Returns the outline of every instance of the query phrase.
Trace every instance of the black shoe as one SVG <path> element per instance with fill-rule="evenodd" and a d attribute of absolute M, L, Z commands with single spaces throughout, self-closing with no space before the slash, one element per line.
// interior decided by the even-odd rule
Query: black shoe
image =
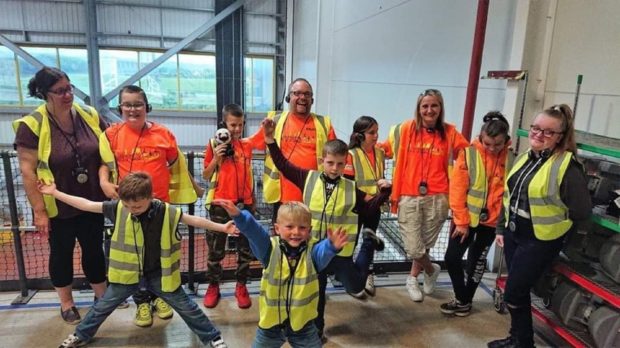
<path fill-rule="evenodd" d="M 385 246 L 385 245 L 383 241 L 372 229 L 368 228 L 364 228 L 362 231 L 362 235 L 364 239 L 369 239 L 373 242 L 374 246 L 375 251 L 380 251 L 384 250 Z"/>
<path fill-rule="evenodd" d="M 451 301 L 440 305 L 440 311 L 445 314 L 458 316 L 460 317 L 464 317 L 469 315 L 471 310 L 472 304 L 470 303 L 463 304 L 455 299 Z"/>
<path fill-rule="evenodd" d="M 81 317 L 76 307 L 72 306 L 71 308 L 64 311 L 63 312 L 61 308 L 61 316 L 64 321 L 69 324 L 73 325 L 77 325 L 81 321 Z"/>
<path fill-rule="evenodd" d="M 490 348 L 516 348 L 517 346 L 516 340 L 511 336 L 505 337 L 507 338 L 492 341 L 487 343 L 487 347 Z"/>

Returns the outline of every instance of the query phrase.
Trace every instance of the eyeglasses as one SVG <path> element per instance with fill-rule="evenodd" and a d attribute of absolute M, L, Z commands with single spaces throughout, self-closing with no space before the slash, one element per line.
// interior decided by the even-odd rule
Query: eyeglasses
<path fill-rule="evenodd" d="M 562 134 L 565 132 L 552 131 L 554 130 L 547 129 L 543 129 L 535 125 L 531 125 L 530 128 L 530 132 L 535 135 L 538 135 L 542 133 L 544 137 L 549 138 L 550 138 L 557 134 Z"/>
<path fill-rule="evenodd" d="M 435 95 L 441 96 L 441 92 L 439 90 L 435 89 L 427 89 L 422 93 L 421 92 L 420 96 L 424 96 Z"/>
<path fill-rule="evenodd" d="M 292 91 L 289 93 L 297 97 L 302 97 L 302 96 L 306 98 L 312 98 L 313 94 L 312 92 L 306 92 L 296 91 Z"/>
<path fill-rule="evenodd" d="M 48 93 L 51 93 L 57 95 L 63 96 L 67 94 L 73 94 L 74 92 L 74 85 L 71 85 L 65 88 L 59 88 L 55 90 L 49 90 Z"/>
<path fill-rule="evenodd" d="M 125 110 L 129 110 L 133 109 L 137 110 L 141 110 L 145 107 L 145 103 L 133 103 L 135 104 L 127 103 L 123 103 L 119 105 L 121 106 L 120 107 Z"/>

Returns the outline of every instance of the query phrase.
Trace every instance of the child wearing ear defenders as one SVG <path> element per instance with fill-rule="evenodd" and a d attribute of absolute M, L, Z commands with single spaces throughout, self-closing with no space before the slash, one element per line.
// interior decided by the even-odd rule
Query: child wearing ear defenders
<path fill-rule="evenodd" d="M 349 153 L 347 157 L 347 162 L 344 171 L 344 176 L 354 181 L 359 189 L 372 197 L 379 193 L 380 182 L 385 181 L 384 172 L 384 168 L 385 152 L 383 148 L 377 146 L 378 134 L 378 122 L 373 117 L 367 116 L 361 116 L 353 123 L 353 132 L 350 137 L 349 148 Z M 376 231 L 379 225 L 380 220 L 381 210 L 378 208 L 370 214 L 364 215 L 359 217 L 358 228 L 358 233 L 365 227 L 370 229 Z M 375 296 L 374 274 L 370 273 L 366 281 L 365 288 L 365 292 L 371 296 Z M 369 255 L 372 264 L 373 254 Z"/>
<path fill-rule="evenodd" d="M 203 174 L 203 178 L 210 181 L 205 205 L 208 210 L 210 219 L 216 222 L 224 223 L 231 220 L 223 207 L 211 204 L 214 199 L 224 199 L 232 201 L 243 209 L 254 212 L 254 185 L 252 169 L 252 153 L 253 149 L 264 150 L 265 146 L 263 140 L 255 135 L 247 138 L 242 138 L 244 126 L 244 111 L 238 104 L 227 104 L 222 111 L 223 128 L 228 129 L 232 137 L 230 144 L 218 144 L 211 138 L 206 147 Z M 206 277 L 209 284 L 203 301 L 206 308 L 214 308 L 218 303 L 221 296 L 219 285 L 223 272 L 221 263 L 225 256 L 225 250 L 227 235 L 215 232 L 207 231 L 206 238 L 208 249 L 208 260 Z M 239 308 L 245 309 L 251 307 L 251 300 L 246 285 L 249 276 L 250 264 L 253 258 L 247 238 L 242 235 L 236 239 L 237 260 L 235 297 Z"/>
<path fill-rule="evenodd" d="M 276 236 L 271 237 L 265 228 L 261 226 L 247 210 L 240 211 L 231 200 L 215 200 L 214 203 L 226 210 L 234 220 L 236 226 L 249 239 L 253 252 L 264 266 L 259 302 L 260 319 L 253 347 L 281 347 L 287 340 L 292 347 L 322 347 L 314 321 L 318 314 L 317 311 L 319 287 L 318 275 L 347 243 L 347 235 L 343 228 L 327 231 L 327 238 L 320 241 L 311 237 L 311 213 L 309 208 L 302 203 L 293 201 L 280 205 L 274 227 Z"/>
<path fill-rule="evenodd" d="M 181 248 L 181 236 L 177 229 L 178 222 L 197 227 L 229 234 L 239 233 L 231 221 L 225 224 L 215 223 L 207 219 L 182 213 L 181 209 L 153 198 L 151 180 L 149 175 L 143 172 L 136 172 L 126 176 L 119 185 L 119 200 L 95 202 L 58 191 L 54 183 L 47 185 L 39 184 L 39 191 L 76 208 L 88 212 L 101 213 L 116 224 L 111 242 L 110 261 L 108 279 L 110 283 L 101 299 L 95 303 L 86 316 L 76 328 L 75 332 L 62 342 L 61 347 L 80 347 L 91 341 L 100 326 L 116 307 L 139 289 L 147 289 L 162 299 L 175 310 L 204 344 L 219 348 L 227 347 L 220 334 L 196 303 L 190 299 L 181 286 L 180 266 Z"/>
<path fill-rule="evenodd" d="M 275 123 L 272 119 L 267 118 L 262 122 L 266 143 L 275 165 L 285 177 L 302 190 L 303 201 L 312 212 L 312 231 L 314 238 L 325 239 L 327 229 L 343 228 L 347 233 L 349 244 L 333 259 L 325 270 L 319 274 L 320 293 L 316 324 L 322 340 L 324 325 L 325 292 L 328 273 L 334 273 L 343 284 L 346 291 L 356 297 L 364 296 L 369 267 L 373 253 L 384 249 L 384 242 L 370 229 L 364 229 L 362 245 L 355 261 L 353 259 L 353 253 L 358 236 L 358 215 L 369 215 L 376 211 L 388 198 L 391 191 L 391 184 L 386 180 L 378 182 L 379 193 L 373 197 L 358 189 L 354 181 L 342 177 L 348 152 L 348 145 L 340 140 L 330 140 L 325 143 L 320 161 L 323 166 L 323 172 L 302 169 L 289 162 L 283 155 L 274 139 Z"/>
<path fill-rule="evenodd" d="M 445 314 L 463 317 L 470 315 L 472 300 L 483 275 L 485 268 L 487 253 L 495 238 L 495 229 L 502 205 L 505 178 L 514 157 L 510 149 L 509 123 L 499 111 L 491 111 L 484 116 L 480 135 L 463 151 L 458 154 L 450 182 L 449 203 L 453 213 L 453 219 L 456 226 L 450 237 L 444 260 L 453 285 L 455 298 L 451 301 L 440 305 L 440 311 Z M 465 273 L 462 266 L 462 257 L 468 251 L 467 263 Z"/>

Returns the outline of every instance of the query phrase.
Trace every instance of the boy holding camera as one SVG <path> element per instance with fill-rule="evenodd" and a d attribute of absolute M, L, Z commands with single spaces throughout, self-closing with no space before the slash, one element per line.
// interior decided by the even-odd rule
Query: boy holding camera
<path fill-rule="evenodd" d="M 206 205 L 209 212 L 210 219 L 219 223 L 225 223 L 231 219 L 222 207 L 210 203 L 215 199 L 231 200 L 241 209 L 245 209 L 253 212 L 254 208 L 252 162 L 252 151 L 256 149 L 263 150 L 265 146 L 262 135 L 241 139 L 244 126 L 244 111 L 238 104 L 227 104 L 222 111 L 222 124 L 214 139 L 210 139 L 205 151 L 203 178 L 210 181 L 206 201 Z M 209 285 L 204 298 L 204 305 L 208 308 L 214 308 L 218 303 L 221 296 L 219 286 L 222 274 L 221 262 L 225 255 L 226 235 L 215 232 L 207 231 L 206 240 L 209 251 L 208 256 L 208 266 L 206 275 Z M 247 279 L 249 275 L 250 263 L 253 257 L 246 236 L 239 236 L 236 241 L 237 261 L 235 298 L 239 307 L 245 309 L 251 307 L 251 301 L 246 286 Z M 223 129 L 228 131 L 229 137 Z"/>

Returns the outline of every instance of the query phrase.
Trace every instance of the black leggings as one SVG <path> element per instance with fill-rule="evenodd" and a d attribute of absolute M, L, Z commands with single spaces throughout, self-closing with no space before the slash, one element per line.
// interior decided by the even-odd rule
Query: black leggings
<path fill-rule="evenodd" d="M 77 238 L 81 248 L 81 264 L 85 275 L 90 283 L 97 284 L 106 281 L 105 261 L 103 249 L 103 233 L 104 219 L 102 214 L 84 213 L 77 216 L 65 219 L 57 218 L 50 219 L 51 230 L 49 234 L 50 255 L 49 262 L 49 271 L 51 280 L 54 287 L 63 287 L 71 285 L 73 281 L 73 261 L 75 242 Z"/>
<path fill-rule="evenodd" d="M 452 282 L 456 299 L 462 303 L 470 303 L 481 280 L 485 270 L 487 254 L 490 246 L 493 242 L 495 238 L 495 228 L 482 225 L 472 228 L 470 227 L 468 237 L 461 243 L 461 237 L 449 238 L 448 247 L 444 258 L 448 272 Z M 469 248 L 465 273 L 462 264 L 462 259 L 464 254 Z"/>

